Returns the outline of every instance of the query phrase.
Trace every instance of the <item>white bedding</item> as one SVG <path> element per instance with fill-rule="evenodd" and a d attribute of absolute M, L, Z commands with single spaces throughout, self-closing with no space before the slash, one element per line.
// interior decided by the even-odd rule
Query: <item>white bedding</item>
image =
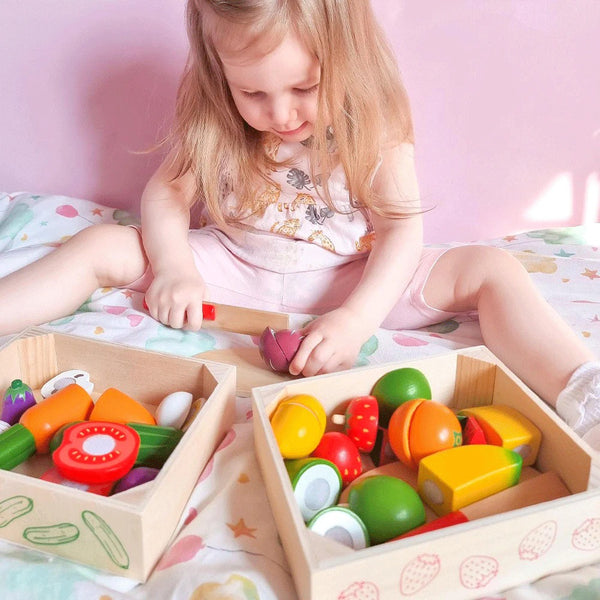
<path fill-rule="evenodd" d="M 292 579 L 276 531 L 253 450 L 250 398 L 238 397 L 237 422 L 214 455 L 197 484 L 181 518 L 179 530 L 148 581 L 143 585 L 0 541 L 0 597 L 12 600 L 62 599 L 115 600 L 120 598 L 172 600 L 227 599 L 296 600 Z M 600 356 L 600 225 L 587 227 L 533 231 L 482 242 L 517 252 L 539 289 L 581 338 Z M 73 315 L 46 325 L 51 330 L 187 356 L 210 350 L 256 345 L 256 338 L 212 330 L 191 333 L 173 330 L 152 320 L 143 309 L 141 294 L 111 288 L 99 290 Z M 136 220 L 125 212 L 83 200 L 58 196 L 0 193 L 0 277 L 49 252 L 64 239 L 92 223 L 105 222 L 127 224 Z M 395 332 L 379 330 L 363 348 L 359 364 L 374 364 L 425 356 L 482 343 L 476 318 L 454 319 L 424 330 Z M 510 600 L 600 599 L 600 565 L 596 564 L 554 575 L 487 598 Z M 307 315 L 292 315 L 292 324 L 301 324 Z"/>

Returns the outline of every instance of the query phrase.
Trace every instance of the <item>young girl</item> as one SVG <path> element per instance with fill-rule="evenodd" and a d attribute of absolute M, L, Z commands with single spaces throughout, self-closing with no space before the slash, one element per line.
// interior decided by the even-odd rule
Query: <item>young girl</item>
<path fill-rule="evenodd" d="M 188 0 L 187 18 L 191 52 L 179 92 L 170 154 L 148 183 L 141 200 L 142 229 L 109 225 L 94 226 L 80 232 L 53 253 L 0 281 L 0 333 L 8 333 L 73 312 L 97 287 L 114 286 L 143 290 L 151 316 L 170 327 L 197 330 L 202 326 L 202 299 L 265 309 L 321 315 L 304 328 L 305 337 L 291 365 L 290 373 L 308 376 L 352 367 L 361 347 L 379 326 L 394 329 L 416 328 L 439 322 L 465 311 L 478 310 L 482 334 L 488 347 L 583 435 L 600 420 L 600 363 L 535 290 L 524 268 L 508 254 L 492 247 L 466 246 L 449 249 L 422 248 L 422 214 L 414 166 L 413 131 L 408 102 L 392 56 L 367 0 Z M 190 208 L 200 206 L 200 225 L 190 231 Z M 45 291 L 42 303 L 35 294 L 41 283 Z"/>

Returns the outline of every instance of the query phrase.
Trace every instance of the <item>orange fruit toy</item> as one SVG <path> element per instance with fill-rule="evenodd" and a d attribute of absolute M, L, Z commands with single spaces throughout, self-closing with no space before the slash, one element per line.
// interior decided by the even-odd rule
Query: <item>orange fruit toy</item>
<path fill-rule="evenodd" d="M 419 399 L 414 399 L 404 403 L 395 410 L 390 419 L 388 430 L 390 446 L 400 461 L 411 468 L 416 470 L 421 459 L 435 452 L 462 445 L 462 434 L 460 424 L 455 414 L 445 405 L 431 400 Z"/>

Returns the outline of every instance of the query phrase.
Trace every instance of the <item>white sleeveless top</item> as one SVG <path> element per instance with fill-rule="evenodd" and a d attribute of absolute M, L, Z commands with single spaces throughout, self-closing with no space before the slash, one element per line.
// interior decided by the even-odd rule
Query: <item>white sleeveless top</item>
<path fill-rule="evenodd" d="M 278 162 L 294 158 L 293 166 L 271 173 L 271 178 L 275 184 L 267 186 L 256 195 L 251 209 L 236 222 L 222 227 L 210 224 L 203 228 L 206 232 L 216 236 L 235 255 L 249 263 L 268 270 L 283 273 L 307 271 L 340 265 L 368 255 L 374 235 L 367 211 L 351 206 L 342 166 L 338 166 L 332 173 L 328 184 L 332 201 L 337 210 L 333 212 L 319 196 L 320 182 L 311 180 L 309 158 L 310 150 L 302 144 L 281 142 L 274 150 Z M 223 200 L 224 215 L 237 215 L 237 199 L 232 191 Z"/>

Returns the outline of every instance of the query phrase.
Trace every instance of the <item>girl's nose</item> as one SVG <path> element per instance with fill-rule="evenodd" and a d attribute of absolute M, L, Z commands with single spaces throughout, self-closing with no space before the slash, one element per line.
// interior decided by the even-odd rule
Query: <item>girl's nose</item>
<path fill-rule="evenodd" d="M 289 124 L 293 124 L 297 118 L 298 114 L 297 110 L 288 99 L 280 98 L 273 102 L 271 109 L 271 117 L 275 125 L 282 128 Z"/>

